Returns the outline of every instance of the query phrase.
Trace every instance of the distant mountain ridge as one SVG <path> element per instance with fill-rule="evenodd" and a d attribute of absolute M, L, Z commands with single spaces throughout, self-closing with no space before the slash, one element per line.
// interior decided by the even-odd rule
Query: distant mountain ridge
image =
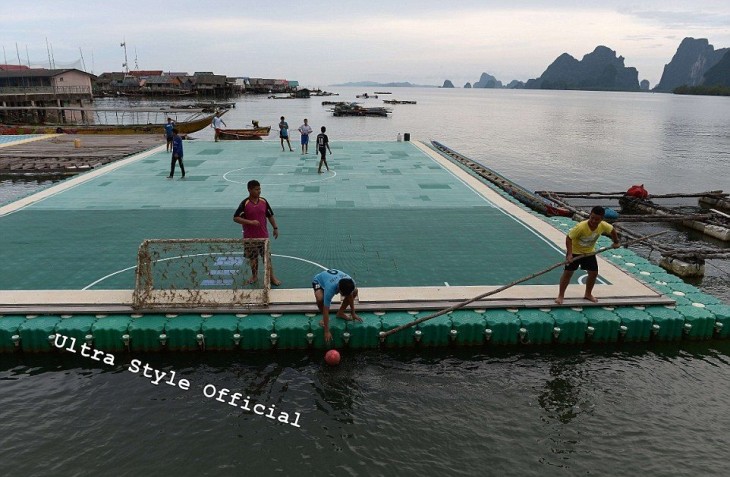
<path fill-rule="evenodd" d="M 358 82 L 350 82 L 330 85 L 330 86 L 351 87 L 435 87 L 439 87 L 435 85 L 425 85 L 413 84 L 409 82 L 396 82 L 384 83 L 369 81 L 360 81 Z"/>
<path fill-rule="evenodd" d="M 705 72 L 703 80 L 703 86 L 713 86 L 730 87 L 730 49 L 725 48 L 726 52 L 718 62 Z"/>
<path fill-rule="evenodd" d="M 715 50 L 707 39 L 697 39 L 689 37 L 683 39 L 671 61 L 665 65 L 660 82 L 655 86 L 654 91 L 662 91 L 669 92 L 680 86 L 695 86 L 702 85 L 705 74 L 723 58 L 730 48 L 726 48 Z"/>
<path fill-rule="evenodd" d="M 498 80 L 493 76 L 483 72 L 480 77 L 478 81 L 472 84 L 472 88 L 502 88 L 503 86 L 502 82 Z"/>
<path fill-rule="evenodd" d="M 560 55 L 543 73 L 539 78 L 528 80 L 524 87 L 530 89 L 560 89 L 622 91 L 639 91 L 638 71 L 632 67 L 625 67 L 623 56 L 617 56 L 615 51 L 605 46 L 601 45 L 596 47 L 594 51 L 586 55 L 579 61 L 567 53 Z"/>

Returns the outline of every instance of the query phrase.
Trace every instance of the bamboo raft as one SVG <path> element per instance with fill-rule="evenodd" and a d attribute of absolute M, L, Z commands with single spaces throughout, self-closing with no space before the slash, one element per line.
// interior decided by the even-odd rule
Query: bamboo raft
<path fill-rule="evenodd" d="M 730 199 L 726 193 L 724 196 L 712 195 L 704 195 L 699 198 L 698 201 L 701 206 L 712 207 L 723 210 L 730 213 Z"/>
<path fill-rule="evenodd" d="M 641 222 L 655 222 L 676 223 L 701 231 L 709 236 L 716 237 L 718 230 L 722 232 L 730 229 L 730 216 L 718 211 L 710 210 L 706 213 L 696 214 L 682 214 L 662 205 L 657 207 L 647 207 L 646 214 L 622 214 L 613 222 L 621 234 L 633 239 L 640 235 L 623 226 L 622 222 L 636 223 Z M 664 268 L 680 276 L 704 276 L 705 259 L 730 259 L 730 250 L 721 248 L 701 246 L 681 248 L 649 240 L 646 245 L 651 249 L 659 251 L 661 255 L 659 264 Z M 626 200 L 625 193 L 575 192 L 561 192 L 537 191 L 538 194 L 553 201 L 570 210 L 574 215 L 574 220 L 585 220 L 589 213 L 573 206 L 566 201 L 566 197 L 588 199 L 593 198 Z M 722 197 L 728 195 L 719 190 L 699 193 L 652 195 L 654 199 L 665 198 Z M 631 207 L 637 204 L 633 200 L 627 206 Z M 649 201 L 638 199 L 643 203 Z"/>
<path fill-rule="evenodd" d="M 647 214 L 653 214 L 660 217 L 675 218 L 680 220 L 681 225 L 701 232 L 706 235 L 726 242 L 730 242 L 730 220 L 718 214 L 712 213 L 702 220 L 695 220 L 684 214 L 679 214 L 670 208 L 659 205 L 649 200 L 632 197 L 624 197 L 618 200 L 623 210 L 630 211 L 636 211 Z"/>
<path fill-rule="evenodd" d="M 660 205 L 650 200 L 633 197 L 621 192 L 563 192 L 540 191 L 536 193 L 551 200 L 572 198 L 589 199 L 617 199 L 622 210 L 622 215 L 616 220 L 626 222 L 676 222 L 682 225 L 722 241 L 730 241 L 730 215 L 714 209 L 705 209 L 697 213 L 683 213 L 669 207 Z M 714 200 L 714 204 L 727 199 L 728 195 L 721 190 L 696 193 L 680 193 L 651 195 L 651 199 L 686 198 L 699 198 L 700 205 L 708 200 Z M 631 212 L 639 212 L 631 216 Z"/>

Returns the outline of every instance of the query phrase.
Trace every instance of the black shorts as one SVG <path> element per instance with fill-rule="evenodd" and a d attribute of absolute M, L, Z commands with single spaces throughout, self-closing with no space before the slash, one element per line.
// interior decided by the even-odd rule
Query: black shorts
<path fill-rule="evenodd" d="M 318 290 L 323 290 L 323 289 L 319 283 L 315 281 L 312 282 L 312 287 L 315 292 Z"/>
<path fill-rule="evenodd" d="M 598 271 L 598 265 L 597 260 L 595 255 L 583 256 L 577 255 L 579 256 L 574 256 L 574 260 L 570 263 L 565 266 L 565 270 L 573 271 L 577 270 L 580 265 L 581 270 L 582 269 L 586 271 Z"/>
<path fill-rule="evenodd" d="M 260 242 L 253 243 L 244 243 L 244 254 L 247 259 L 252 260 L 257 260 L 259 256 L 263 255 L 264 244 Z"/>

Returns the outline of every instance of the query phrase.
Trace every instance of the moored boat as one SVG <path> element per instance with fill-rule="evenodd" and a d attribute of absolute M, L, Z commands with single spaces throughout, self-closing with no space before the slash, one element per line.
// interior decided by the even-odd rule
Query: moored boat
<path fill-rule="evenodd" d="M 219 133 L 219 139 L 224 140 L 256 140 L 269 135 L 272 126 L 265 126 L 267 127 L 262 127 L 239 129 L 221 129 Z"/>
<path fill-rule="evenodd" d="M 62 117 L 75 119 L 62 123 L 45 121 L 39 124 L 10 123 L 0 124 L 0 135 L 53 134 L 109 134 L 114 135 L 137 134 L 164 134 L 164 125 L 168 117 L 172 117 L 179 134 L 184 135 L 199 131 L 209 126 L 215 114 L 205 114 L 200 111 L 185 110 L 181 111 L 137 108 L 133 109 L 90 109 L 61 107 L 53 108 L 9 107 L 0 109 L 3 113 L 24 111 L 28 113 L 33 113 L 36 117 L 42 114 L 46 117 L 52 114 Z M 224 114 L 228 110 L 224 110 L 219 113 Z M 184 119 L 179 119 L 182 113 Z"/>
<path fill-rule="evenodd" d="M 394 100 L 383 100 L 384 103 L 389 104 L 417 104 L 417 102 L 416 101 L 404 100 L 398 100 L 392 99 Z"/>
<path fill-rule="evenodd" d="M 548 216 L 571 216 L 572 212 L 566 208 L 562 207 L 556 203 L 538 195 L 526 189 L 485 166 L 472 160 L 448 147 L 436 141 L 431 141 L 434 148 L 445 157 L 455 160 L 464 165 L 484 179 L 497 186 L 522 203 L 536 211 Z"/>
<path fill-rule="evenodd" d="M 345 103 L 336 105 L 332 111 L 334 116 L 373 116 L 386 117 L 390 110 L 382 107 L 364 107 L 355 103 Z"/>

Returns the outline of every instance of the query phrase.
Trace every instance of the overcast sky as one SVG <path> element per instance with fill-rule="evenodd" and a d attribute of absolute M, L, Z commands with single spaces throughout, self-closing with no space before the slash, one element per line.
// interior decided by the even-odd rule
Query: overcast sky
<path fill-rule="evenodd" d="M 304 1 L 126 1 L 0 0 L 0 42 L 9 63 L 27 62 L 48 64 L 46 38 L 51 46 L 57 67 L 80 60 L 82 51 L 86 70 L 98 74 L 107 71 L 122 71 L 124 52 L 119 43 L 126 40 L 129 67 L 170 71 L 210 71 L 231 76 L 249 76 L 299 80 L 303 86 L 321 86 L 350 81 L 409 81 L 413 83 L 441 85 L 446 78 L 459 87 L 477 80 L 484 71 L 504 82 L 537 78 L 556 57 L 565 52 L 579 59 L 599 45 L 607 46 L 625 58 L 625 65 L 638 68 L 640 80 L 648 78 L 653 88 L 684 37 L 707 38 L 716 49 L 730 46 L 730 1 L 555 0 L 501 1 L 484 0 Z"/>

